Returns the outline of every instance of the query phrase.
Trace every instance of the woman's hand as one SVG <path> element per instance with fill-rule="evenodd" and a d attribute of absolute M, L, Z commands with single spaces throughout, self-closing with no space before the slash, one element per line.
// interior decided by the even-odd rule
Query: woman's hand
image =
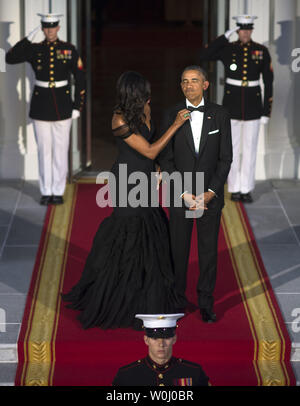
<path fill-rule="evenodd" d="M 184 123 L 186 121 L 189 119 L 190 119 L 190 111 L 186 109 L 183 109 L 178 112 L 175 120 L 173 124 L 175 127 L 180 128 Z"/>

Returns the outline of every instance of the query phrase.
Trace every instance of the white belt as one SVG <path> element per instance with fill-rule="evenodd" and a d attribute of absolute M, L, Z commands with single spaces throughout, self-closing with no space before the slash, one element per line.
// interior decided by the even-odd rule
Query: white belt
<path fill-rule="evenodd" d="M 260 85 L 260 81 L 259 80 L 253 81 L 241 80 L 237 80 L 229 78 L 226 78 L 226 83 L 232 85 L 236 86 L 249 87 L 255 87 Z"/>
<path fill-rule="evenodd" d="M 56 87 L 56 88 L 63 87 L 68 85 L 68 81 L 67 80 L 54 82 L 49 82 L 36 80 L 35 85 L 39 87 L 47 88 L 51 88 Z"/>

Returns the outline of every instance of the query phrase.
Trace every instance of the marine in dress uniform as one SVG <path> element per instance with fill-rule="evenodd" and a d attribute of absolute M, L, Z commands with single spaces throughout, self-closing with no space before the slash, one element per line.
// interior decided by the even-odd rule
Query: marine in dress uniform
<path fill-rule="evenodd" d="M 271 113 L 272 100 L 273 72 L 270 55 L 266 47 L 251 40 L 251 35 L 255 16 L 241 15 L 234 18 L 237 24 L 236 28 L 228 31 L 223 35 L 219 37 L 202 50 L 200 56 L 204 60 L 219 60 L 223 62 L 225 69 L 225 84 L 223 104 L 229 110 L 231 118 L 233 153 L 233 160 L 227 181 L 232 200 L 249 203 L 253 201 L 251 193 L 255 186 L 255 172 L 258 136 L 260 127 L 260 123 L 267 124 Z M 229 43 L 229 36 L 238 30 L 239 40 Z M 264 85 L 263 97 L 260 81 L 261 74 Z M 241 140 L 243 144 L 242 159 L 240 162 Z"/>
<path fill-rule="evenodd" d="M 75 47 L 71 44 L 58 39 L 57 34 L 59 27 L 59 18 L 63 15 L 55 14 L 38 14 L 41 18 L 41 24 L 35 30 L 9 50 L 6 56 L 6 63 L 15 64 L 26 62 L 30 63 L 35 73 L 35 84 L 32 95 L 29 115 L 33 122 L 38 149 L 40 190 L 42 195 L 41 200 L 41 205 L 54 204 L 62 204 L 68 169 L 68 152 L 72 119 L 78 118 L 83 107 L 85 98 L 85 76 L 82 61 Z M 32 43 L 33 38 L 42 27 L 45 35 L 45 40 L 39 43 Z M 71 74 L 75 80 L 75 101 L 72 100 L 71 91 Z"/>
<path fill-rule="evenodd" d="M 148 354 L 146 357 L 136 361 L 119 369 L 112 383 L 113 386 L 209 386 L 209 380 L 202 368 L 199 364 L 178 358 L 172 356 L 172 347 L 176 340 L 176 321 L 185 314 L 180 313 L 168 315 L 136 315 L 136 317 L 143 320 L 145 331 L 145 341 L 149 348 Z M 163 341 L 168 339 L 168 349 L 166 350 L 167 358 L 163 355 L 160 360 L 157 351 L 161 342 L 162 347 L 164 346 Z"/>

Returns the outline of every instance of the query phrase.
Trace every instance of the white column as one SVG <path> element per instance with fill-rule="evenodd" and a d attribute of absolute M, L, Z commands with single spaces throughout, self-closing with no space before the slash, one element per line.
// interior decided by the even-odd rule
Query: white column
<path fill-rule="evenodd" d="M 299 177 L 299 144 L 300 138 L 298 134 L 300 126 L 300 117 L 296 103 L 300 88 L 299 79 L 300 73 L 295 73 L 291 71 L 292 58 L 291 54 L 293 49 L 300 46 L 297 35 L 296 30 L 297 22 L 299 25 L 300 0 L 269 0 L 265 1 L 255 0 L 230 0 L 230 25 L 234 26 L 231 17 L 235 15 L 246 13 L 258 16 L 253 33 L 253 40 L 267 46 L 271 55 L 274 72 L 274 89 L 272 115 L 268 127 L 261 126 L 258 146 L 256 172 L 256 180 L 273 179 L 278 179 Z M 232 40 L 237 39 L 233 36 Z"/>
<path fill-rule="evenodd" d="M 217 81 L 216 86 L 217 90 L 216 101 L 218 104 L 222 104 L 224 89 L 224 84 L 221 84 L 221 81 L 224 82 L 224 66 L 222 62 L 221 61 L 217 61 L 217 67 L 216 65 L 217 75 Z M 218 0 L 218 4 L 217 29 L 217 36 L 219 36 L 225 33 L 225 10 L 226 2 L 223 0 Z"/>
<path fill-rule="evenodd" d="M 295 43 L 294 51 L 293 53 L 297 54 L 297 58 L 294 56 L 292 56 L 292 63 L 295 62 L 297 66 L 297 70 L 293 65 L 292 74 L 292 78 L 294 85 L 294 101 L 293 105 L 294 125 L 294 134 L 297 140 L 298 150 L 296 154 L 296 166 L 298 169 L 297 178 L 300 179 L 300 147 L 299 149 L 300 141 L 300 116 L 299 112 L 300 92 L 300 0 L 297 0 L 296 22 Z"/>
<path fill-rule="evenodd" d="M 271 51 L 274 69 L 274 99 L 272 113 L 272 118 L 270 122 L 268 139 L 267 172 L 269 178 L 294 178 L 298 176 L 299 158 L 299 144 L 295 135 L 296 130 L 295 125 L 295 116 L 299 115 L 299 110 L 295 109 L 295 104 L 296 94 L 295 92 L 296 78 L 300 76 L 291 71 L 292 59 L 292 51 L 296 46 L 297 42 L 299 47 L 299 39 L 296 38 L 296 24 L 297 4 L 297 0 L 290 0 L 282 2 L 281 0 L 274 0 L 274 16 L 273 27 L 274 37 L 271 46 Z"/>
<path fill-rule="evenodd" d="M 72 141 L 72 147 L 73 169 L 72 167 L 73 173 L 78 172 L 81 167 L 81 163 L 80 152 L 78 144 L 78 128 L 79 120 L 73 120 L 71 133 Z M 78 49 L 78 30 L 77 23 L 78 11 L 77 7 L 71 7 L 71 14 L 69 23 L 71 27 L 71 36 L 70 40 L 72 44 L 74 44 Z M 73 98 L 75 93 L 75 86 L 73 86 Z"/>
<path fill-rule="evenodd" d="M 4 65 L 2 60 L 1 66 L 6 69 L 0 71 L 0 178 L 22 178 L 24 171 L 24 156 L 25 152 L 24 141 L 24 132 L 25 116 L 22 87 L 21 85 L 24 78 L 24 66 L 20 65 Z M 0 48 L 2 49 L 1 56 L 6 51 L 21 38 L 21 19 L 20 0 L 0 0 Z"/>
<path fill-rule="evenodd" d="M 261 43 L 269 48 L 269 22 L 270 18 L 269 11 L 269 0 L 262 1 L 258 0 L 230 0 L 230 28 L 235 28 L 236 22 L 231 17 L 243 14 L 248 14 L 255 15 L 259 18 L 255 20 L 252 38 L 255 42 Z M 263 125 L 261 125 L 260 129 L 257 152 L 256 171 L 256 180 L 263 180 L 267 178 L 266 167 L 265 163 L 266 157 L 266 150 L 267 128 Z M 235 42 L 238 38 L 237 34 L 233 34 L 230 40 Z"/>

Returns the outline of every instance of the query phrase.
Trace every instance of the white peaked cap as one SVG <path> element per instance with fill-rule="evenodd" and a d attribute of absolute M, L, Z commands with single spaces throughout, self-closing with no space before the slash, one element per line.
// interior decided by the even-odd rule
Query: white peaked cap
<path fill-rule="evenodd" d="M 179 313 L 175 314 L 138 314 L 134 316 L 137 318 L 143 320 L 144 327 L 152 329 L 157 328 L 172 328 L 176 327 L 177 320 L 185 315 L 183 314 L 185 313 Z"/>
<path fill-rule="evenodd" d="M 235 20 L 237 24 L 253 24 L 255 19 L 259 18 L 257 16 L 253 16 L 245 14 L 243 15 L 242 15 L 231 17 Z"/>
<path fill-rule="evenodd" d="M 41 21 L 44 23 L 54 23 L 58 22 L 60 17 L 63 17 L 63 14 L 58 14 L 50 13 L 46 14 L 38 13 L 37 15 L 41 17 Z"/>

